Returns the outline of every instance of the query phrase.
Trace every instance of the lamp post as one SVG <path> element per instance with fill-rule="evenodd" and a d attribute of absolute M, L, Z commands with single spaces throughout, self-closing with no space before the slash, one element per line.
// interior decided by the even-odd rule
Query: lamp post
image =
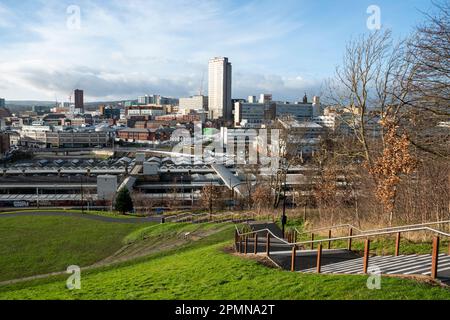
<path fill-rule="evenodd" d="M 285 227 L 287 222 L 286 209 L 286 193 L 287 175 L 287 165 L 285 168 L 285 172 L 283 192 L 283 206 L 281 223 L 282 225 L 282 233 L 283 239 L 285 236 Z"/>
<path fill-rule="evenodd" d="M 282 219 L 281 224 L 282 222 L 282 231 L 283 239 L 285 236 L 285 226 L 287 222 L 286 209 L 286 177 L 285 175 L 285 180 L 283 194 L 283 204 Z"/>
<path fill-rule="evenodd" d="M 232 185 L 232 181 L 231 176 L 229 180 L 230 186 L 230 201 L 229 210 L 232 210 L 233 208 L 234 192 L 234 186 Z"/>
<path fill-rule="evenodd" d="M 81 189 L 81 209 L 83 215 L 84 213 L 84 194 L 83 183 L 83 179 L 84 175 L 81 175 L 80 179 Z"/>

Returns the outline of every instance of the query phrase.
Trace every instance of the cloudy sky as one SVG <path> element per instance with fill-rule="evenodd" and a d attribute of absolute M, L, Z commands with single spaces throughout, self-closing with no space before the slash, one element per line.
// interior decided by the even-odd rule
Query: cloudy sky
<path fill-rule="evenodd" d="M 298 99 L 306 90 L 310 95 L 319 94 L 322 81 L 333 74 L 336 65 L 340 62 L 346 41 L 362 33 L 369 32 L 366 25 L 368 5 L 380 6 L 383 28 L 391 28 L 396 36 L 407 35 L 422 18 L 422 11 L 430 10 L 429 0 L 259 0 L 248 1 L 234 0 L 112 0 L 108 1 L 48 0 L 0 0 L 0 96 L 10 100 L 67 100 L 73 88 L 84 88 L 87 101 L 134 98 L 144 94 L 159 94 L 176 97 L 198 94 L 204 76 L 203 88 L 207 91 L 207 63 L 209 58 L 216 56 L 228 56 L 233 65 L 233 97 L 243 97 L 264 92 L 273 93 L 275 99 L 290 100 Z M 79 25 L 75 8 L 81 9 Z"/>

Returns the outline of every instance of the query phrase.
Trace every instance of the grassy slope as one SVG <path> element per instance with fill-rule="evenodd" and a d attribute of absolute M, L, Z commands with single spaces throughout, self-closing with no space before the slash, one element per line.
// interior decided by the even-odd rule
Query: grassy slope
<path fill-rule="evenodd" d="M 438 287 L 433 287 L 412 281 L 393 278 L 382 278 L 382 290 L 367 290 L 365 276 L 339 276 L 305 275 L 267 268 L 252 260 L 243 259 L 226 253 L 222 250 L 232 236 L 233 228 L 231 226 L 222 232 L 175 250 L 160 253 L 139 261 L 131 262 L 82 273 L 82 290 L 70 291 L 65 288 L 66 277 L 56 277 L 8 286 L 0 287 L 0 299 L 450 299 L 450 290 Z M 149 229 L 147 234 L 155 234 L 159 228 L 172 229 L 169 225 Z M 130 239 L 139 240 L 135 233 Z M 174 228 L 180 228 L 173 224 Z"/>
<path fill-rule="evenodd" d="M 89 215 L 109 217 L 123 219 L 133 219 L 140 216 L 130 214 L 124 215 L 117 212 L 103 211 L 92 210 L 88 211 L 86 210 L 83 212 L 80 210 L 53 209 L 48 209 L 42 208 L 44 209 L 32 209 L 22 210 L 24 209 L 17 210 L 0 212 L 0 215 L 3 215 L 19 213 L 28 213 L 30 214 L 39 212 L 70 213 L 82 214 Z"/>
<path fill-rule="evenodd" d="M 69 217 L 59 217 L 41 216 L 37 217 L 27 216 L 20 217 L 3 217 L 0 221 L 0 281 L 65 270 L 70 265 L 86 266 L 112 254 L 121 247 L 123 238 L 131 232 L 146 225 L 138 224 L 112 223 Z"/>

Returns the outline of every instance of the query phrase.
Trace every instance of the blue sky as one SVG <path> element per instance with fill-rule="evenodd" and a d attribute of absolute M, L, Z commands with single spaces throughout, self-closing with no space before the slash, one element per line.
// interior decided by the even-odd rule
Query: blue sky
<path fill-rule="evenodd" d="M 427 0 L 260 0 L 249 1 L 233 0 L 161 0 L 134 1 L 114 0 L 110 1 L 52 0 L 0 0 L 0 70 L 3 80 L 0 84 L 0 96 L 10 100 L 67 100 L 73 88 L 84 88 L 88 101 L 133 98 L 139 95 L 157 93 L 169 96 L 186 96 L 198 93 L 204 76 L 203 89 L 207 91 L 207 63 L 209 58 L 216 56 L 228 56 L 233 65 L 233 97 L 244 97 L 264 92 L 271 93 L 279 100 L 294 100 L 302 97 L 305 91 L 311 95 L 320 94 L 322 81 L 333 75 L 335 67 L 340 63 L 346 42 L 360 34 L 370 32 L 366 26 L 368 5 L 380 6 L 383 28 L 390 28 L 396 38 L 408 35 L 423 18 L 421 11 L 429 11 L 432 2 Z M 67 28 L 68 5 L 78 5 L 81 12 L 80 29 Z"/>

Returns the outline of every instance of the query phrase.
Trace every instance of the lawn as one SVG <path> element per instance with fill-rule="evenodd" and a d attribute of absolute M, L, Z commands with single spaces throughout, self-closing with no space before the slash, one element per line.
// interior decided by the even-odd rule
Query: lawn
<path fill-rule="evenodd" d="M 70 291 L 65 288 L 66 276 L 60 276 L 7 286 L 0 287 L 0 299 L 181 299 L 335 299 L 450 299 L 450 290 L 404 279 L 382 277 L 381 290 L 369 290 L 366 286 L 367 276 L 330 276 L 292 273 L 266 267 L 253 260 L 241 258 L 224 251 L 225 247 L 229 246 L 233 235 L 233 226 L 229 225 L 225 229 L 206 238 L 175 249 L 159 253 L 140 260 L 129 261 L 120 265 L 106 267 L 96 270 L 82 271 L 81 280 L 81 290 Z M 176 225 L 164 225 L 149 228 L 143 231 L 135 232 L 126 239 L 132 242 L 148 237 L 156 237 L 162 229 L 172 232 Z"/>
<path fill-rule="evenodd" d="M 0 212 L 0 215 L 14 214 L 21 213 L 26 213 L 30 214 L 42 212 L 53 213 L 62 213 L 71 214 L 69 213 L 80 214 L 98 216 L 115 218 L 126 219 L 133 219 L 137 217 L 142 217 L 142 216 L 131 214 L 127 214 L 125 215 L 117 212 L 93 210 L 84 210 L 86 211 L 67 209 L 49 209 L 43 208 L 41 209 L 32 209 L 22 210 L 24 209 L 17 210 Z"/>
<path fill-rule="evenodd" d="M 74 217 L 54 216 L 25 216 L 15 217 L 11 216 L 0 218 L 0 281 L 65 270 L 70 265 L 86 266 L 112 254 L 123 246 L 123 240 L 127 235 L 136 230 L 151 224 L 111 223 Z"/>

